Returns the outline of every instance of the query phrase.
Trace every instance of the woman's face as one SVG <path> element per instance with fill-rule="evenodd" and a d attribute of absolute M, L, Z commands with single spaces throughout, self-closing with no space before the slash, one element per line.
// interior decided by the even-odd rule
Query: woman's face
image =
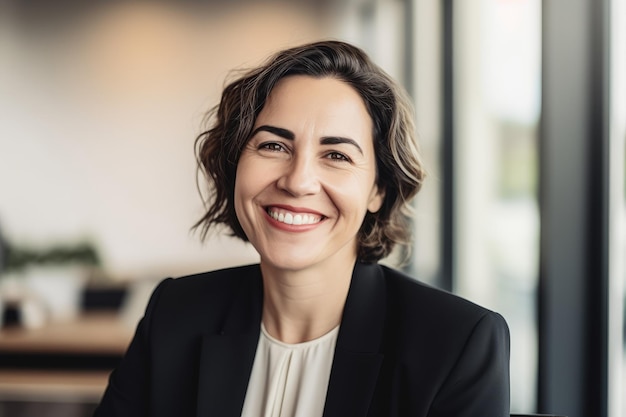
<path fill-rule="evenodd" d="M 376 185 L 376 166 L 372 133 L 372 121 L 359 94 L 348 84 L 333 78 L 316 78 L 305 76 L 291 76 L 283 79 L 275 86 L 257 119 L 250 139 L 241 154 L 237 169 L 234 200 L 237 217 L 249 240 L 260 254 L 262 263 L 275 268 L 287 270 L 301 270 L 323 265 L 350 265 L 356 260 L 357 246 L 357 234 L 367 211 L 377 212 L 384 197 Z"/>

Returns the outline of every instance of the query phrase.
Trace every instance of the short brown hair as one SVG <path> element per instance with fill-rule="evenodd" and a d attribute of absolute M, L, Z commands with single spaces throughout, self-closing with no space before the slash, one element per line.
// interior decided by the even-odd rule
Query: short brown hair
<path fill-rule="evenodd" d="M 212 225 L 224 225 L 230 228 L 234 236 L 248 240 L 236 216 L 234 204 L 235 179 L 238 161 L 244 147 L 250 138 L 255 121 L 273 88 L 282 78 L 292 75 L 305 75 L 315 77 L 333 77 L 353 87 L 362 98 L 373 122 L 373 133 L 377 172 L 377 186 L 386 193 L 381 209 L 375 213 L 367 212 L 358 235 L 358 259 L 363 262 L 375 262 L 388 255 L 396 244 L 409 245 L 411 234 L 408 220 L 410 211 L 409 201 L 419 191 L 425 175 L 417 144 L 412 105 L 403 89 L 381 69 L 359 48 L 341 41 L 321 41 L 288 49 L 277 53 L 259 67 L 248 71 L 225 87 L 219 104 L 208 113 L 209 128 L 196 138 L 196 155 L 199 168 L 210 183 L 209 194 L 205 201 L 207 212 L 193 227 L 201 227 L 201 235 L 204 239 Z"/>

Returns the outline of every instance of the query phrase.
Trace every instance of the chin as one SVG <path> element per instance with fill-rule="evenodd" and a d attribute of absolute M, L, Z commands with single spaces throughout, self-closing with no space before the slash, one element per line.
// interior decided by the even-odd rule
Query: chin
<path fill-rule="evenodd" d="M 261 262 L 267 265 L 277 269 L 293 271 L 303 270 L 316 264 L 317 260 L 312 257 L 310 252 L 303 256 L 299 256 L 296 254 L 283 255 L 277 256 L 275 254 L 268 256 L 261 256 Z"/>

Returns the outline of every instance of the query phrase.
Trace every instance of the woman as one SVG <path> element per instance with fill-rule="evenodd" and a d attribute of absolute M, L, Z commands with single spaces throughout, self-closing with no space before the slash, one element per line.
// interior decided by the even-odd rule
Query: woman
<path fill-rule="evenodd" d="M 251 243 L 260 254 L 260 264 L 216 271 L 163 282 L 156 288 L 121 366 L 113 372 L 96 416 L 387 416 L 452 416 L 501 417 L 509 415 L 509 337 L 503 317 L 455 296 L 421 284 L 395 270 L 376 264 L 398 244 L 408 243 L 406 217 L 409 201 L 418 192 L 424 176 L 417 149 L 410 105 L 402 90 L 357 47 L 329 40 L 285 50 L 227 86 L 215 111 L 211 128 L 198 137 L 198 160 L 211 184 L 212 195 L 207 213 L 199 223 L 205 235 L 211 226 L 225 225 L 238 237 Z"/>

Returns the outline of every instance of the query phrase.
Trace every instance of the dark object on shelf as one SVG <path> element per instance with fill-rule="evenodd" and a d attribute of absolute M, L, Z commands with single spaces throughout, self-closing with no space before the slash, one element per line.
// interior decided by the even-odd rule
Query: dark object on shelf
<path fill-rule="evenodd" d="M 0 317 L 0 321 L 1 327 L 8 327 L 18 325 L 21 323 L 20 311 L 17 305 L 9 304 L 1 306 L 0 314 L 2 314 L 2 317 Z"/>
<path fill-rule="evenodd" d="M 108 288 L 96 287 L 86 287 L 83 293 L 82 300 L 82 307 L 83 311 L 104 310 L 110 310 L 119 311 L 126 297 L 127 291 L 126 287 L 112 287 Z"/>
<path fill-rule="evenodd" d="M 0 274 L 3 272 L 6 266 L 7 258 L 7 244 L 3 237 L 2 233 L 2 229 L 0 227 Z"/>

